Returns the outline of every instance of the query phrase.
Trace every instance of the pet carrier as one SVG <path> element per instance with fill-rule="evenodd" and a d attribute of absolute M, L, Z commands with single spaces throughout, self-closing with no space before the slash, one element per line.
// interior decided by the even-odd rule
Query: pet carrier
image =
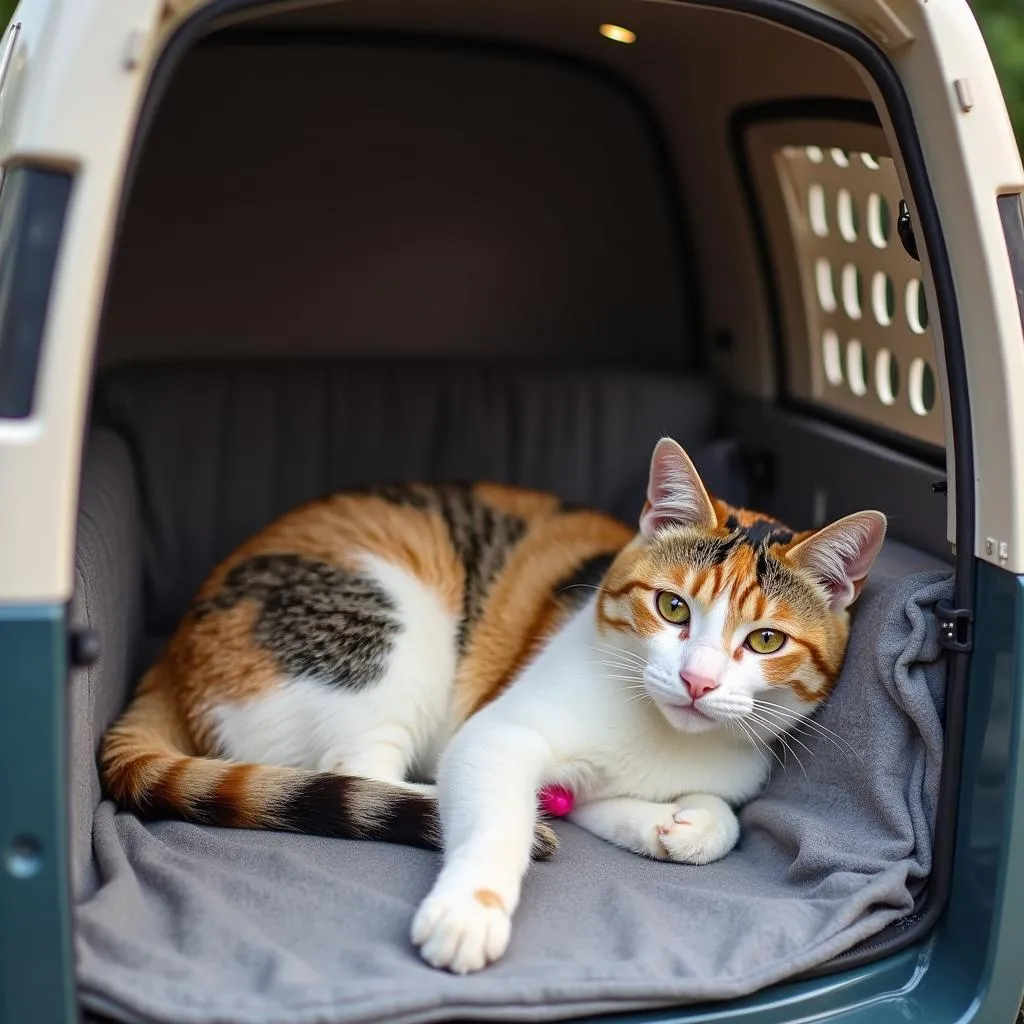
<path fill-rule="evenodd" d="M 992 66 L 968 4 L 957 0 L 602 0 L 596 3 L 439 0 L 23 0 L 2 42 L 0 101 L 0 1018 L 13 1024 L 113 1020 L 158 1024 L 589 1019 L 614 1013 L 648 1021 L 1011 1021 L 1024 987 L 1024 740 L 1021 735 L 1024 626 L 1024 174 Z M 806 529 L 864 507 L 886 511 L 890 537 L 858 605 L 844 671 L 820 722 L 839 739 L 808 733 L 802 769 L 783 755 L 764 794 L 744 809 L 741 847 L 717 864 L 691 868 L 642 860 L 561 822 L 559 855 L 531 869 L 510 950 L 499 964 L 463 979 L 425 966 L 408 941 L 408 921 L 437 871 L 436 853 L 383 844 L 140 821 L 104 800 L 95 763 L 99 741 L 212 565 L 279 512 L 324 492 L 384 480 L 489 479 L 540 487 L 636 521 L 652 443 L 664 433 L 684 443 L 712 491 Z"/>

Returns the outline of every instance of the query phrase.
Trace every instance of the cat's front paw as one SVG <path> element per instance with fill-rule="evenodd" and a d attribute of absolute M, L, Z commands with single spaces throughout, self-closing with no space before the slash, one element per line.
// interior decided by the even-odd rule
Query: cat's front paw
<path fill-rule="evenodd" d="M 702 796 L 687 799 L 685 803 L 672 809 L 670 815 L 656 826 L 656 844 L 663 857 L 676 862 L 696 865 L 709 863 L 723 857 L 733 849 L 739 837 L 739 823 L 732 809 L 718 797 Z"/>
<path fill-rule="evenodd" d="M 461 974 L 477 971 L 500 958 L 508 947 L 511 929 L 511 919 L 500 896 L 491 890 L 479 889 L 472 893 L 458 896 L 428 896 L 420 906 L 413 920 L 411 931 L 412 942 L 417 946 L 423 959 L 435 967 Z"/>

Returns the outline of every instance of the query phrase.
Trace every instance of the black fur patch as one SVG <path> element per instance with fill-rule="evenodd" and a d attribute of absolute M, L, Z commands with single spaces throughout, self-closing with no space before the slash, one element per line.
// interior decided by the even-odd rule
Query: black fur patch
<path fill-rule="evenodd" d="M 766 517 L 758 519 L 746 526 L 740 524 L 735 516 L 729 516 L 725 524 L 726 528 L 739 534 L 740 542 L 755 547 L 766 545 L 781 544 L 785 545 L 791 543 L 794 537 L 793 532 L 777 521 Z"/>
<path fill-rule="evenodd" d="M 770 559 L 764 547 L 758 551 L 755 568 L 755 571 L 758 582 L 763 592 L 767 594 L 772 582 L 773 576 L 776 575 L 774 559 Z"/>
<path fill-rule="evenodd" d="M 697 534 L 693 530 L 685 533 L 670 533 L 656 541 L 653 548 L 661 562 L 671 565 L 688 564 L 698 568 L 711 568 L 724 563 L 739 539 L 738 533 L 726 538 L 709 537 Z"/>
<path fill-rule="evenodd" d="M 519 543 L 526 531 L 526 523 L 522 518 L 503 513 L 478 500 L 469 487 L 452 486 L 438 489 L 440 512 L 448 528 L 452 543 L 465 571 L 465 584 L 462 619 L 459 626 L 458 638 L 460 650 L 464 649 L 470 631 L 482 613 L 488 589 L 503 567 L 511 550 Z"/>
<path fill-rule="evenodd" d="M 275 812 L 279 829 L 331 838 L 381 841 L 435 851 L 442 848 L 441 830 L 436 801 L 431 798 L 401 790 L 386 783 L 320 772 L 298 788 Z M 531 852 L 532 859 L 549 860 L 558 849 L 558 840 L 547 826 L 538 825 Z"/>
<path fill-rule="evenodd" d="M 399 793 L 394 798 L 388 800 L 379 824 L 380 834 L 374 838 L 403 845 L 435 850 L 441 848 L 441 830 L 436 801 L 413 793 Z"/>
<path fill-rule="evenodd" d="M 276 808 L 274 814 L 282 830 L 335 838 L 372 838 L 355 828 L 348 807 L 355 781 L 344 776 L 328 773 L 320 773 L 313 776 L 292 792 L 288 798 Z"/>
<path fill-rule="evenodd" d="M 755 569 L 758 582 L 764 595 L 770 599 L 784 598 L 791 603 L 803 608 L 806 614 L 821 614 L 821 599 L 809 582 L 788 566 L 769 554 L 766 547 L 761 547 L 758 552 Z"/>
<path fill-rule="evenodd" d="M 433 850 L 439 849 L 436 803 L 432 799 L 404 792 L 387 784 L 320 772 L 303 784 L 274 812 L 283 830 L 326 837 L 384 841 Z M 365 807 L 354 807 L 355 801 L 363 802 Z M 373 806 L 380 807 L 374 814 Z"/>
<path fill-rule="evenodd" d="M 574 569 L 572 573 L 556 583 L 553 589 L 554 596 L 573 608 L 581 606 L 594 595 L 608 571 L 618 552 L 598 554 L 587 558 Z"/>
<path fill-rule="evenodd" d="M 255 628 L 255 640 L 274 655 L 283 670 L 292 675 L 307 675 L 330 685 L 361 689 L 381 679 L 392 644 L 401 627 L 394 602 L 371 578 L 336 568 L 326 563 L 291 554 L 256 556 L 230 569 L 218 594 L 193 606 L 192 616 L 198 620 L 214 611 L 228 609 L 247 599 L 261 605 Z"/>
<path fill-rule="evenodd" d="M 241 827 L 242 816 L 238 806 L 234 801 L 221 799 L 215 791 L 196 800 L 191 805 L 187 814 L 188 819 L 212 827 L 235 828 Z"/>
<path fill-rule="evenodd" d="M 725 539 L 715 538 L 703 538 L 695 541 L 696 553 L 695 561 L 712 566 L 716 566 L 724 564 L 737 541 L 738 537 L 730 537 Z"/>
<path fill-rule="evenodd" d="M 420 511 L 434 511 L 444 520 L 453 546 L 464 569 L 466 582 L 458 638 L 460 651 L 464 649 L 470 631 L 481 615 L 488 589 L 506 562 L 509 553 L 525 535 L 527 524 L 523 519 L 497 510 L 477 498 L 470 484 L 455 483 L 443 485 L 393 484 L 374 487 L 364 491 L 396 505 L 409 506 Z"/>
<path fill-rule="evenodd" d="M 423 485 L 402 483 L 389 483 L 373 485 L 358 492 L 379 498 L 397 506 L 409 506 L 421 511 L 425 511 L 431 507 L 431 488 Z"/>

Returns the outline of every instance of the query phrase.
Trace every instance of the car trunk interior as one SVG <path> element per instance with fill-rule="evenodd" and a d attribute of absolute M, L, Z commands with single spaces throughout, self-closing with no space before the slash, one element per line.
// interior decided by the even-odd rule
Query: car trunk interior
<path fill-rule="evenodd" d="M 807 263 L 818 208 L 779 185 L 788 161 L 881 175 L 887 150 L 863 74 L 836 50 L 752 16 L 674 3 L 543 4 L 355 0 L 235 17 L 197 41 L 174 71 L 141 137 L 111 271 L 84 458 L 74 614 L 101 633 L 101 660 L 75 674 L 72 719 L 73 872 L 82 990 L 90 1010 L 129 1020 L 461 1019 L 511 1006 L 509 1019 L 551 1018 L 737 996 L 826 964 L 922 911 L 930 853 L 892 847 L 891 860 L 924 863 L 904 903 L 856 928 L 809 933 L 800 952 L 766 921 L 759 964 L 717 959 L 718 987 L 666 954 L 656 979 L 636 964 L 646 947 L 621 933 L 581 944 L 591 961 L 573 961 L 570 934 L 542 956 L 572 979 L 529 960 L 504 991 L 442 980 L 416 964 L 402 922 L 437 862 L 424 851 L 365 851 L 366 844 L 276 836 L 250 861 L 247 834 L 212 838 L 193 825 L 148 825 L 149 849 L 122 831 L 119 861 L 97 828 L 124 828 L 102 801 L 94 760 L 99 740 L 214 564 L 280 512 L 334 490 L 378 482 L 486 479 L 546 489 L 635 521 L 643 501 L 650 449 L 666 433 L 687 447 L 712 492 L 807 529 L 864 507 L 885 510 L 891 521 L 873 600 L 908 602 L 907 577 L 931 584 L 952 574 L 945 501 L 930 486 L 945 475 L 944 433 L 931 336 L 897 270 L 920 275 L 868 186 L 843 210 L 842 183 L 824 198 L 829 240 L 849 235 L 851 276 L 836 264 L 832 307 Z M 400 966 L 349 946 L 331 990 L 268 916 L 229 928 L 204 916 L 203 898 L 245 905 L 247 889 L 210 879 L 206 897 L 161 901 L 201 857 L 234 860 L 241 874 L 271 871 L 279 891 L 308 882 L 308 865 L 294 866 L 312 847 L 350 876 L 331 912 L 344 918 L 369 890 L 392 901 L 383 931 L 365 930 L 367 946 L 394 935 Z M 578 840 L 564 870 L 587 873 L 587 884 L 566 897 L 597 915 L 660 867 Z M 230 951 L 219 983 L 231 1000 L 222 1006 L 185 995 L 208 943 Z M 116 910 L 130 861 L 148 889 Z M 606 992 L 594 963 L 614 963 L 630 981 Z M 600 23 L 629 27 L 636 41 L 626 45 L 599 33 Z M 543 935 L 545 907 L 530 907 L 525 934 Z M 134 942 L 135 956 L 110 953 L 118 932 Z M 139 868 L 137 859 L 163 864 L 163 883 Z M 155 933 L 176 935 L 161 960 Z M 445 985 L 421 1003 L 407 994 Z M 346 1002 L 347 976 L 364 985 Z M 274 963 L 253 933 L 282 953 Z M 840 349 L 821 341 L 833 323 Z M 149 971 L 155 996 L 140 995 Z"/>

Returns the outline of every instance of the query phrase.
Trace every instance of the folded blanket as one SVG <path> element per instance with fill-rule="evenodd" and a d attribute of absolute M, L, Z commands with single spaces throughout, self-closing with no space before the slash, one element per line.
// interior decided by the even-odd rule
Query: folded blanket
<path fill-rule="evenodd" d="M 946 569 L 901 578 L 881 559 L 858 605 L 847 659 L 833 696 L 812 725 L 778 748 L 769 786 L 741 815 L 743 834 L 737 850 L 719 863 L 698 867 L 652 862 L 621 851 L 562 821 L 557 824 L 563 847 L 552 862 L 531 867 L 506 958 L 478 975 L 457 978 L 422 964 L 407 938 L 410 919 L 438 869 L 438 854 L 389 845 L 210 829 L 172 822 L 143 825 L 104 802 L 95 815 L 93 839 L 99 887 L 76 909 L 80 995 L 86 1005 L 125 1022 L 293 1024 L 480 1019 L 536 1021 L 710 999 L 737 997 L 824 962 L 906 914 L 929 870 L 942 755 L 941 718 L 945 676 L 932 606 L 953 592 Z"/>

